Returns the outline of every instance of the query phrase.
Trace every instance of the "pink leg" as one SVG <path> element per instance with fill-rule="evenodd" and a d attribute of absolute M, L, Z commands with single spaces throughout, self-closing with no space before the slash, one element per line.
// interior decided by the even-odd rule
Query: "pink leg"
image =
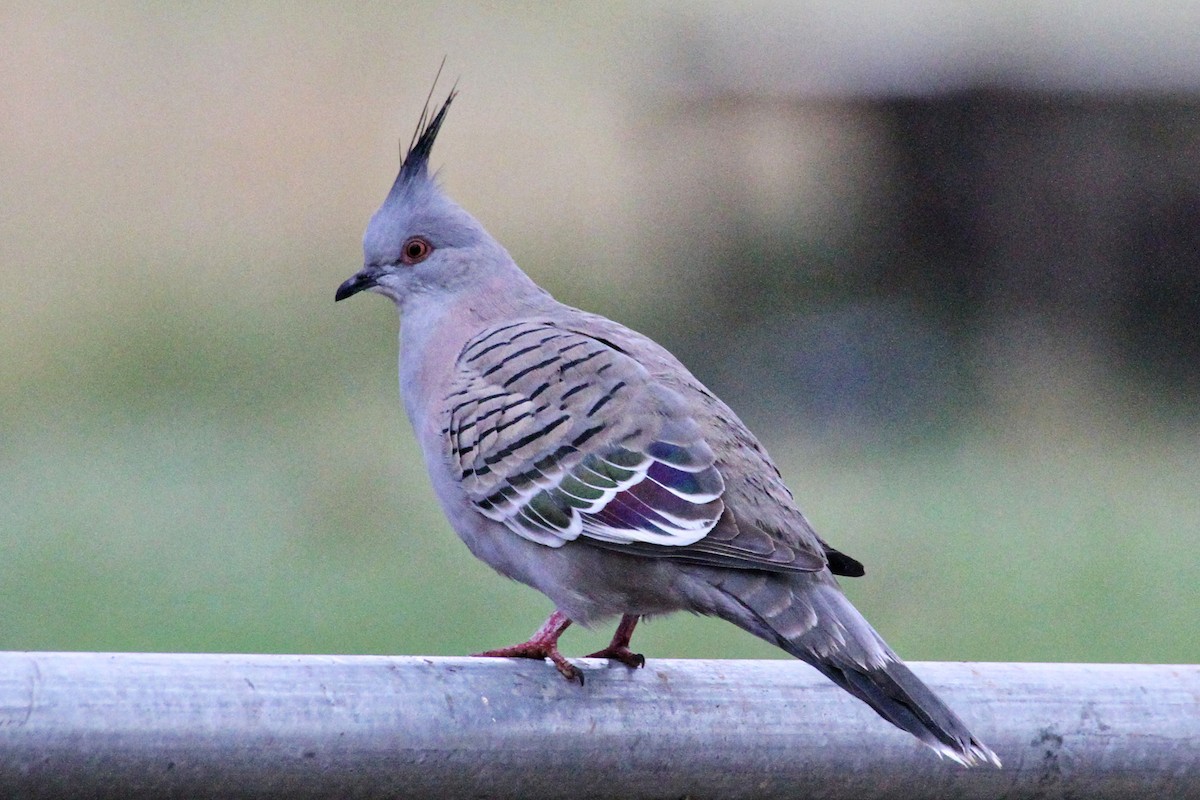
<path fill-rule="evenodd" d="M 528 641 L 515 645 L 474 654 L 478 657 L 490 657 L 550 659 L 564 677 L 571 681 L 577 680 L 582 686 L 583 682 L 583 673 L 567 661 L 557 648 L 557 640 L 572 623 L 566 615 L 556 610 Z"/>
<path fill-rule="evenodd" d="M 633 632 L 640 618 L 638 615 L 627 615 L 623 616 L 609 645 L 604 649 L 591 654 L 587 657 L 606 658 L 619 661 L 629 667 L 634 668 L 643 667 L 646 661 L 642 654 L 634 653 L 630 650 L 629 646 Z"/>

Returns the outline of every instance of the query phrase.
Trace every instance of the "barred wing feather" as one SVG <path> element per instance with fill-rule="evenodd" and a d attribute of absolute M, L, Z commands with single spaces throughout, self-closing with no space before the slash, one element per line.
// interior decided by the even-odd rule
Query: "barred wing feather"
<path fill-rule="evenodd" d="M 637 362 L 607 343 L 544 321 L 526 321 L 485 330 L 466 345 L 459 357 L 457 379 L 448 400 L 445 433 L 449 457 L 477 510 L 530 540 L 555 548 L 580 536 L 609 545 L 633 544 L 684 547 L 705 538 L 723 514 L 723 481 L 715 466 L 715 456 L 677 394 L 656 384 Z"/>

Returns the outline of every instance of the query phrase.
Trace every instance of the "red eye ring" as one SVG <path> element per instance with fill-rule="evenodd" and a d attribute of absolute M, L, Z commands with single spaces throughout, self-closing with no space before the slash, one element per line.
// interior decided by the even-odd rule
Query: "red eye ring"
<path fill-rule="evenodd" d="M 404 264 L 411 265 L 417 264 L 429 256 L 433 249 L 432 245 L 425 239 L 418 236 L 414 236 L 405 241 L 401 251 L 401 260 Z"/>

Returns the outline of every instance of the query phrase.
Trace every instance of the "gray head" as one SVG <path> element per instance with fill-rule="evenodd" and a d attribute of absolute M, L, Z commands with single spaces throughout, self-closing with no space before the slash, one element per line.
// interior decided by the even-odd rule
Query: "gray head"
<path fill-rule="evenodd" d="M 430 116 L 426 107 L 390 192 L 371 219 L 364 235 L 364 267 L 337 289 L 335 299 L 339 301 L 364 290 L 371 290 L 391 298 L 402 308 L 416 297 L 433 295 L 441 296 L 475 287 L 509 270 L 524 278 L 504 250 L 473 217 L 445 195 L 429 172 L 429 156 L 448 109 L 456 94 L 452 91 L 435 115 Z"/>

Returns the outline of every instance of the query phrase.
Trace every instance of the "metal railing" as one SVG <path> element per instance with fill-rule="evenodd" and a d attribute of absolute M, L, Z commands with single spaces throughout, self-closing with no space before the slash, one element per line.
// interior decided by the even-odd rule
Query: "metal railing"
<path fill-rule="evenodd" d="M 1154 798 L 1200 798 L 1200 666 L 970 663 L 910 663 L 1004 762 L 1004 769 L 958 767 L 929 751 L 798 661 L 649 660 L 642 670 L 582 658 L 586 685 L 569 684 L 548 664 L 494 659 L 403 657 L 0 652 L 0 797 L 216 797 L 623 798 L 855 798 Z"/>

